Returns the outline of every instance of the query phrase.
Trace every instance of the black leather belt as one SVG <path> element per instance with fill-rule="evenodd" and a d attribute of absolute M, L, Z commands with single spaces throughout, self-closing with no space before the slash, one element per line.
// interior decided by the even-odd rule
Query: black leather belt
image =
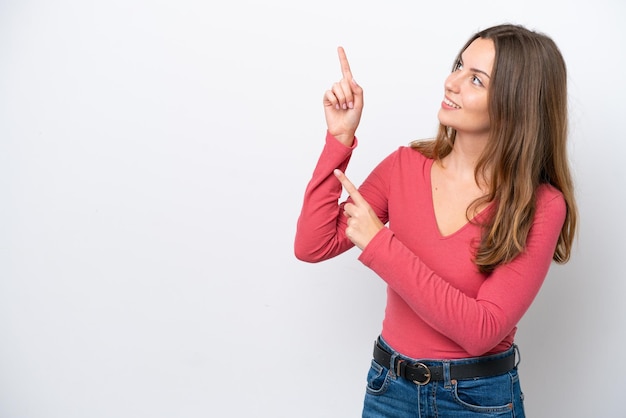
<path fill-rule="evenodd" d="M 373 355 L 376 362 L 385 367 L 394 371 L 397 375 L 409 380 L 419 385 L 424 385 L 432 381 L 440 381 L 444 380 L 443 367 L 443 362 L 438 362 L 434 366 L 432 361 L 418 362 L 409 362 L 403 359 L 396 358 L 394 364 L 391 364 L 392 354 L 380 346 L 378 341 L 376 341 Z M 450 364 L 450 380 L 464 380 L 481 377 L 493 376 L 506 373 L 515 368 L 515 350 L 512 350 L 510 355 L 500 358 L 492 359 L 486 358 L 475 363 L 465 364 Z"/>

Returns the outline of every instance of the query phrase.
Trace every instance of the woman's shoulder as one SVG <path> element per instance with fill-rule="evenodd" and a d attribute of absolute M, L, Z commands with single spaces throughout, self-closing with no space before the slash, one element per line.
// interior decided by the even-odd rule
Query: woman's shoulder
<path fill-rule="evenodd" d="M 381 167 L 386 167 L 387 170 L 403 173 L 409 175 L 415 174 L 416 172 L 427 172 L 432 163 L 433 160 L 428 158 L 417 150 L 407 145 L 401 145 L 394 149 L 381 163 Z"/>
<path fill-rule="evenodd" d="M 538 186 L 536 193 L 537 201 L 547 202 L 555 199 L 564 200 L 563 193 L 558 189 L 554 186 L 548 183 L 543 183 Z"/>
<path fill-rule="evenodd" d="M 536 207 L 539 212 L 543 212 L 547 211 L 551 213 L 566 213 L 566 203 L 562 192 L 554 186 L 548 183 L 543 183 L 536 189 Z"/>
<path fill-rule="evenodd" d="M 399 159 L 415 161 L 426 163 L 432 163 L 433 160 L 425 155 L 417 149 L 409 145 L 400 145 L 394 152 Z"/>

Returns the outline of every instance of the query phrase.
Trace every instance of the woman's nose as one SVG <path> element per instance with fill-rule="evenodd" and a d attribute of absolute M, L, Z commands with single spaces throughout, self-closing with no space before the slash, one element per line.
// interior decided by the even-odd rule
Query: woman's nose
<path fill-rule="evenodd" d="M 453 72 L 447 77 L 445 81 L 444 86 L 447 92 L 448 91 L 457 92 L 459 88 L 459 82 L 461 74 L 461 71 L 458 71 L 458 70 Z"/>

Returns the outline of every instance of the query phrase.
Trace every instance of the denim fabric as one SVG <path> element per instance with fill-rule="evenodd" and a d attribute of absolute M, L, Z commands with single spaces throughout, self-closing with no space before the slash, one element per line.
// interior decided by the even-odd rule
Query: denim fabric
<path fill-rule="evenodd" d="M 517 368 L 505 374 L 496 376 L 455 381 L 447 378 L 443 381 L 434 381 L 421 386 L 401 377 L 396 376 L 394 372 L 372 360 L 371 366 L 367 376 L 367 385 L 362 418 L 438 418 L 444 417 L 465 418 L 492 417 L 524 418 L 523 400 Z M 449 376 L 449 364 L 465 364 L 477 361 L 476 357 L 442 362 L 418 360 L 427 365 L 443 365 L 448 372 L 443 374 Z M 380 344 L 395 357 L 411 362 L 418 361 L 398 354 L 381 339 Z M 512 346 L 509 351 L 489 357 L 498 358 L 508 354 L 516 348 Z"/>

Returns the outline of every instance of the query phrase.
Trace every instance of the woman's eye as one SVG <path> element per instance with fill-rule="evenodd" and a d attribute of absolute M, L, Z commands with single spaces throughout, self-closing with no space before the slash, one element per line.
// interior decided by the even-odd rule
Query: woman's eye
<path fill-rule="evenodd" d="M 463 65 L 461 61 L 457 61 L 457 62 L 454 67 L 454 71 L 457 71 L 462 69 L 463 67 Z"/>
<path fill-rule="evenodd" d="M 471 80 L 473 84 L 477 85 L 478 86 L 483 86 L 483 84 L 481 80 L 476 76 L 472 76 Z"/>

